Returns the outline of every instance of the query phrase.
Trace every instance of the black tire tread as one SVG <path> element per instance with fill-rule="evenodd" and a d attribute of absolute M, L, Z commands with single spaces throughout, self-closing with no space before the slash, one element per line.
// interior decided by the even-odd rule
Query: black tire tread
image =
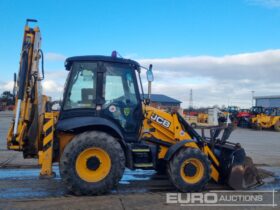
<path fill-rule="evenodd" d="M 274 128 L 276 131 L 280 132 L 280 120 L 275 123 Z"/>
<path fill-rule="evenodd" d="M 60 174 L 63 182 L 66 186 L 69 191 L 76 195 L 98 195 L 106 193 L 118 185 L 119 180 L 121 179 L 124 172 L 125 166 L 125 156 L 120 144 L 116 139 L 106 133 L 97 131 L 88 131 L 75 136 L 74 138 L 65 148 L 60 160 Z M 110 154 L 112 163 L 111 164 L 111 169 L 108 175 L 102 180 L 96 183 L 92 184 L 80 179 L 76 172 L 75 165 L 75 161 L 77 156 L 76 153 L 92 146 L 98 146 L 106 150 Z"/>
<path fill-rule="evenodd" d="M 167 167 L 167 171 L 171 182 L 177 189 L 183 192 L 197 192 L 202 190 L 211 178 L 211 170 L 210 166 L 211 164 L 208 158 L 203 152 L 198 149 L 194 148 L 183 148 L 177 152 L 172 158 L 169 163 Z M 203 161 L 203 163 L 205 167 L 205 172 L 203 177 L 199 183 L 195 184 L 190 184 L 186 183 L 181 179 L 180 175 L 180 171 L 181 163 L 187 158 L 189 158 L 192 157 L 198 158 Z"/>

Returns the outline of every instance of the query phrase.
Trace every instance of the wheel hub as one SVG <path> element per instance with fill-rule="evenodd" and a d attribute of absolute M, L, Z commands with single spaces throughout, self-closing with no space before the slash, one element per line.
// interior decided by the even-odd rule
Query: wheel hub
<path fill-rule="evenodd" d="M 83 180 L 87 182 L 96 182 L 100 181 L 106 177 L 109 173 L 111 168 L 111 159 L 109 155 L 106 151 L 101 148 L 97 147 L 90 147 L 81 152 L 78 156 L 76 160 L 76 171 L 79 177 Z"/>
<path fill-rule="evenodd" d="M 93 170 L 94 170 L 94 171 L 98 169 L 101 163 L 99 159 L 95 156 L 89 158 L 88 159 L 86 163 L 88 169 Z"/>
<path fill-rule="evenodd" d="M 197 171 L 196 166 L 195 165 L 191 163 L 187 163 L 184 168 L 184 172 L 186 176 L 192 177 L 195 176 L 195 175 Z"/>
<path fill-rule="evenodd" d="M 202 162 L 197 158 L 191 158 L 187 159 L 181 164 L 180 173 L 182 179 L 187 183 L 191 184 L 195 184 L 199 182 L 203 178 L 204 174 L 204 167 Z"/>

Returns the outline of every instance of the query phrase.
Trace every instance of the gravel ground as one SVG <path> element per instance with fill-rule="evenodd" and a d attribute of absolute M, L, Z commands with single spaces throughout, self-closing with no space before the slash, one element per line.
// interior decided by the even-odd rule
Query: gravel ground
<path fill-rule="evenodd" d="M 2 169 L 0 172 L 0 209 L 84 209 L 172 209 L 188 209 L 188 207 L 177 204 L 166 204 L 167 193 L 176 193 L 176 189 L 171 185 L 166 176 L 158 175 L 153 171 L 149 171 L 135 170 L 137 171 L 126 170 L 124 175 L 117 188 L 108 194 L 100 196 L 82 197 L 72 195 L 68 193 L 61 181 L 59 175 L 53 179 L 49 179 L 39 180 L 38 175 L 39 169 Z M 212 193 L 215 191 L 219 195 L 223 195 L 230 192 L 224 192 L 225 188 L 210 182 L 203 193 Z M 278 179 L 277 183 L 271 182 L 254 189 L 263 191 L 267 190 L 271 191 L 271 189 L 280 190 Z M 272 192 L 267 192 L 264 197 L 268 204 L 272 204 Z M 223 209 L 226 207 L 195 207 L 195 209 Z M 275 192 L 274 202 L 279 205 L 280 199 L 280 194 Z M 237 193 L 241 195 L 249 192 L 242 192 L 230 191 L 231 194 Z M 55 165 L 54 169 L 57 173 L 59 168 Z M 269 209 L 272 207 L 262 207 L 262 209 Z M 248 209 L 247 207 L 242 208 L 238 206 L 238 209 Z M 278 173 L 278 178 L 280 177 L 279 170 Z M 249 209 L 257 209 L 255 207 Z M 252 192 L 251 194 L 257 194 Z"/>
<path fill-rule="evenodd" d="M 9 111 L 0 112 L 0 169 L 2 165 L 15 166 L 33 166 L 37 165 L 38 160 L 30 159 L 23 159 L 23 156 L 21 152 L 11 151 L 7 150 L 6 142 L 6 138 L 8 130 L 10 126 L 13 114 L 13 112 Z"/>

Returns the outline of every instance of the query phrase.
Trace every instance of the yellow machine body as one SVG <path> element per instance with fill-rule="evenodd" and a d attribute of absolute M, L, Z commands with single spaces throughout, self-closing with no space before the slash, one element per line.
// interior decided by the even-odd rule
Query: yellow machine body
<path fill-rule="evenodd" d="M 190 141 L 191 137 L 189 134 L 182 126 L 178 119 L 178 115 L 174 113 L 172 114 L 163 111 L 149 106 L 144 106 L 144 112 L 145 118 L 143 122 L 143 126 L 141 134 L 142 138 L 156 138 L 168 143 L 175 144 L 187 139 Z M 219 166 L 219 162 L 207 144 L 206 144 L 201 148 L 194 142 L 188 142 L 183 146 L 188 147 L 201 149 L 208 157 L 209 155 L 216 165 Z M 168 151 L 169 147 L 160 145 L 160 151 L 158 154 L 158 159 L 164 159 Z M 211 176 L 215 181 L 219 181 L 219 173 L 212 163 L 211 168 L 212 171 Z M 150 130 L 155 130 L 151 133 Z"/>
<path fill-rule="evenodd" d="M 93 109 L 86 110 L 94 112 L 91 116 L 84 110 L 78 114 L 70 115 L 66 118 L 61 117 L 64 110 L 52 112 L 50 99 L 42 94 L 41 81 L 44 77 L 44 72 L 42 66 L 42 76 L 39 70 L 39 61 L 43 56 L 41 49 L 41 35 L 38 27 L 30 28 L 27 21 L 24 31 L 24 36 L 18 78 L 16 82 L 17 90 L 14 115 L 7 137 L 7 147 L 11 150 L 22 151 L 24 158 L 38 158 L 41 166 L 41 177 L 53 177 L 52 164 L 59 161 L 61 177 L 64 183 L 68 184 L 68 189 L 78 195 L 85 194 L 98 194 L 106 192 L 116 186 L 122 175 L 125 167 L 132 169 L 161 169 L 162 162 L 174 185 L 182 191 L 194 191 L 201 190 L 208 182 L 210 178 L 219 183 L 228 183 L 235 189 L 243 189 L 256 182 L 255 176 L 249 176 L 250 180 L 243 180 L 248 167 L 252 171 L 253 164 L 245 165 L 245 151 L 239 144 L 226 142 L 232 130 L 230 127 L 226 128 L 222 138 L 218 137 L 223 128 L 218 128 L 212 132 L 210 139 L 200 135 L 177 113 L 168 113 L 152 107 L 138 96 L 138 100 L 135 109 L 132 113 L 129 107 L 122 107 L 123 101 L 102 109 L 104 94 L 102 85 L 97 85 L 100 100 L 95 99 L 97 106 Z M 83 65 L 87 65 L 91 68 L 92 63 L 101 63 L 98 69 L 99 81 L 104 78 L 103 74 L 106 70 L 105 65 L 115 65 L 110 72 L 118 71 L 117 67 L 125 66 L 122 71 L 129 69 L 123 80 L 122 85 L 129 81 L 126 85 L 126 90 L 137 87 L 136 71 L 140 72 L 140 65 L 135 61 L 107 56 L 93 56 L 91 64 L 88 60 L 86 64 L 74 64 L 81 69 Z M 133 118 L 130 125 L 134 123 L 138 126 L 132 133 L 132 138 L 129 138 L 130 133 L 125 131 L 125 127 L 123 121 L 125 117 L 134 117 L 135 113 L 139 114 L 137 119 Z M 87 108 L 93 103 L 92 93 L 95 89 L 89 88 L 81 90 L 81 98 L 86 100 Z M 85 76 L 84 82 L 93 79 L 86 69 L 85 73 L 79 71 L 73 83 L 77 80 L 77 76 Z M 203 122 L 208 118 L 206 114 L 200 117 Z M 88 57 L 78 56 L 79 59 L 88 59 Z M 72 86 L 70 78 L 66 81 Z M 125 93 L 127 97 L 134 95 Z M 124 113 L 123 118 L 117 117 Z M 66 84 L 65 88 L 66 94 L 68 85 Z M 129 104 L 133 104 L 128 98 Z M 71 71 L 75 74 L 75 69 Z"/>
<path fill-rule="evenodd" d="M 251 119 L 252 124 L 256 126 L 253 127 L 256 127 L 258 129 L 262 129 L 262 128 L 266 129 L 271 128 L 275 129 L 276 131 L 280 131 L 280 116 L 276 116 L 268 115 L 262 113 L 257 115 Z"/>

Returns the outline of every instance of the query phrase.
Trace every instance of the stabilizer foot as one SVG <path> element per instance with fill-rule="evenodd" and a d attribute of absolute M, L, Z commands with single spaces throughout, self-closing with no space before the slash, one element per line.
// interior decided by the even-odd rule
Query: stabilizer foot
<path fill-rule="evenodd" d="M 39 177 L 41 179 L 51 179 L 56 177 L 56 173 L 54 172 L 50 173 L 52 174 L 40 174 Z"/>

